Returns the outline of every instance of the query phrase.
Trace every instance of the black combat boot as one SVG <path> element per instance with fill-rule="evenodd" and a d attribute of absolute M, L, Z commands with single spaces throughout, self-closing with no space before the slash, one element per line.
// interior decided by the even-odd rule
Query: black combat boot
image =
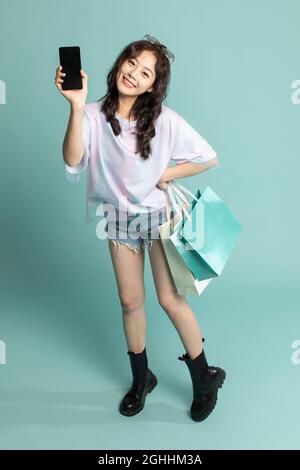
<path fill-rule="evenodd" d="M 120 413 L 126 416 L 133 416 L 142 410 L 144 406 L 146 395 L 152 391 L 157 384 L 157 378 L 148 367 L 148 363 L 146 351 L 146 346 L 142 353 L 135 353 L 131 351 L 128 351 L 133 378 L 133 381 L 131 387 L 122 400 L 119 407 Z"/>
<path fill-rule="evenodd" d="M 216 404 L 218 389 L 222 387 L 226 374 L 224 370 L 218 367 L 208 365 L 205 355 L 204 350 L 195 358 L 191 359 L 187 352 L 177 359 L 185 361 L 189 370 L 191 376 L 193 388 L 193 401 L 190 410 L 191 418 L 195 421 L 201 421 L 207 418 L 208 416 L 213 410 Z"/>

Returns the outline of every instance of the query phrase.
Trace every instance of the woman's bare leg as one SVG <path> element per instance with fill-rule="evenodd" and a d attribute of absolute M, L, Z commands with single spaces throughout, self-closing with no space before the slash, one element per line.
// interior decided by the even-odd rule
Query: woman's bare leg
<path fill-rule="evenodd" d="M 186 351 L 192 359 L 198 356 L 202 351 L 202 337 L 199 324 L 193 312 L 187 302 L 184 296 L 178 294 L 169 268 L 162 244 L 161 239 L 155 239 L 150 250 L 148 251 L 153 277 L 159 303 L 167 314 L 174 325 L 185 347 Z"/>
<path fill-rule="evenodd" d="M 123 326 L 127 344 L 128 350 L 138 354 L 143 351 L 146 345 L 146 315 L 144 309 L 145 294 L 144 279 L 144 263 L 145 255 L 143 249 L 138 253 L 130 249 L 128 246 L 120 244 L 118 246 L 114 245 L 110 239 L 108 239 L 109 247 L 113 265 L 123 316 Z"/>

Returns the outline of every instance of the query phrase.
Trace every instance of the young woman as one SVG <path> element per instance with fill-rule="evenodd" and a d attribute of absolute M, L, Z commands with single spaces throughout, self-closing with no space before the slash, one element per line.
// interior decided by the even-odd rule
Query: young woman
<path fill-rule="evenodd" d="M 202 345 L 203 340 L 197 320 L 184 296 L 178 294 L 168 266 L 157 227 L 166 220 L 167 186 L 168 181 L 197 174 L 210 168 L 218 163 L 216 152 L 200 134 L 178 113 L 162 103 L 167 94 L 170 77 L 170 65 L 175 56 L 155 38 L 146 34 L 143 39 L 128 44 L 118 56 L 107 77 L 108 90 L 105 96 L 98 101 L 86 104 L 88 88 L 88 75 L 81 69 L 83 90 L 62 90 L 64 74 L 60 65 L 56 71 L 55 83 L 59 91 L 70 103 L 70 117 L 63 145 L 63 154 L 66 176 L 71 181 L 77 182 L 83 170 L 88 166 L 87 205 L 87 221 L 94 220 L 96 208 L 102 203 L 108 205 L 106 221 L 108 234 L 108 244 L 114 270 L 122 312 L 123 323 L 133 379 L 131 387 L 120 403 L 119 412 L 130 417 L 143 410 L 147 393 L 151 392 L 157 384 L 157 377 L 148 367 L 146 351 L 146 329 L 144 273 L 144 253 L 147 246 L 155 286 L 159 303 L 175 327 L 186 351 L 179 359 L 186 363 L 192 380 L 193 399 L 190 411 L 191 418 L 196 421 L 202 421 L 210 414 L 216 403 L 218 390 L 225 380 L 225 371 L 218 367 L 208 365 Z M 135 218 L 138 213 L 141 228 L 138 232 Z M 171 159 L 175 161 L 176 166 L 167 166 Z"/>

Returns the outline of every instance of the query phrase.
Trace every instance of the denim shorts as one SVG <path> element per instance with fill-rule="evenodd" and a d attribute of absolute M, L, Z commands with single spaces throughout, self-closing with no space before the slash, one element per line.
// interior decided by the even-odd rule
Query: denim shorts
<path fill-rule="evenodd" d="M 127 246 L 128 248 L 137 253 L 147 248 L 151 250 L 153 240 L 160 238 L 159 233 L 158 226 L 165 222 L 167 218 L 165 209 L 161 209 L 160 211 L 141 215 L 139 214 L 132 216 L 127 214 L 127 220 L 119 220 L 117 215 L 116 217 L 116 221 L 111 221 L 107 222 L 107 227 L 108 237 L 117 248 L 122 244 Z"/>

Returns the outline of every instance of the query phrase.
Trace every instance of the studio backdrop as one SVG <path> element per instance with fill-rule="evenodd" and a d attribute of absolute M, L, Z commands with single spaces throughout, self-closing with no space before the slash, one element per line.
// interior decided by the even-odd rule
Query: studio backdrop
<path fill-rule="evenodd" d="M 300 97 L 299 27 L 300 3 L 296 0 L 220 0 L 154 1 L 1 0 L 0 23 L 0 101 L 1 203 L 0 390 L 1 397 L 0 448 L 6 449 L 299 449 L 300 389 L 299 245 Z M 116 404 L 128 387 L 130 372 L 122 326 L 122 315 L 107 241 L 97 237 L 97 223 L 86 224 L 86 174 L 75 184 L 71 184 L 64 172 L 62 146 L 68 122 L 69 106 L 55 87 L 55 76 L 59 61 L 58 49 L 62 46 L 80 46 L 82 67 L 89 77 L 88 104 L 105 95 L 108 70 L 125 44 L 143 37 L 147 33 L 152 34 L 176 54 L 165 104 L 178 112 L 211 144 L 218 154 L 219 165 L 209 171 L 177 180 L 194 194 L 209 187 L 228 205 L 244 228 L 223 272 L 209 284 L 201 295 L 186 297 L 200 323 L 210 363 L 223 365 L 227 375 L 215 412 L 203 423 L 192 423 L 187 413 L 191 392 L 190 380 L 177 358 L 183 351 L 178 336 L 157 300 L 148 255 L 145 259 L 145 276 L 148 356 L 159 377 L 159 386 L 148 399 L 145 409 L 132 419 L 119 415 Z"/>

